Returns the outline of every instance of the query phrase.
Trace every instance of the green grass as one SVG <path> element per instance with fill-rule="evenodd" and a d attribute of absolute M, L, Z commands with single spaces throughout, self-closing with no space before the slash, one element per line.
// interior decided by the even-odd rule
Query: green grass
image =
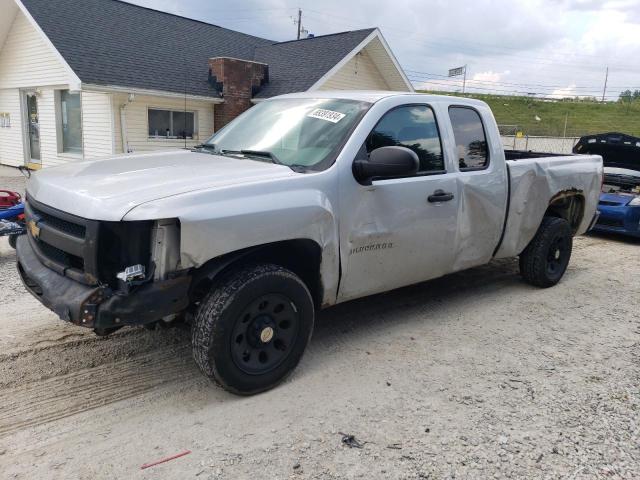
<path fill-rule="evenodd" d="M 526 135 L 538 136 L 564 136 L 565 118 L 567 122 L 566 136 L 581 136 L 589 134 L 609 132 L 619 132 L 640 137 L 640 100 L 632 103 L 581 101 L 570 100 L 554 101 L 546 101 L 525 97 L 482 94 L 466 94 L 465 97 L 480 99 L 488 104 L 491 108 L 499 125 L 511 125 L 515 126 Z M 455 95 L 448 92 L 427 92 L 440 94 Z M 502 133 L 511 133 L 506 128 L 501 128 Z M 541 119 L 536 121 L 536 116 Z"/>

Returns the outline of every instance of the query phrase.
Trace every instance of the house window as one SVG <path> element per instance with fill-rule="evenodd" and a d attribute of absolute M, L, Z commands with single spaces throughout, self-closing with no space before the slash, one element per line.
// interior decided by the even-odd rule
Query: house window
<path fill-rule="evenodd" d="M 10 115 L 9 113 L 0 113 L 0 128 L 8 128 L 11 126 L 11 122 Z"/>
<path fill-rule="evenodd" d="M 58 129 L 61 148 L 61 151 L 65 153 L 82 153 L 82 121 L 80 93 L 72 93 L 68 90 L 62 90 L 58 92 Z"/>
<path fill-rule="evenodd" d="M 153 109 L 148 109 L 148 124 L 149 130 L 148 134 L 150 138 L 187 139 L 193 139 L 195 127 L 195 112 L 176 111 Z"/>

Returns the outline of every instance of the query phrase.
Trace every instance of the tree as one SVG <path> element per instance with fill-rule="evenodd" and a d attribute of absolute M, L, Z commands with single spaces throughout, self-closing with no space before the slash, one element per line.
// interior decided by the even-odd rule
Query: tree
<path fill-rule="evenodd" d="M 628 89 L 620 93 L 619 97 L 619 101 L 623 102 L 624 103 L 630 103 L 634 98 L 634 94 L 635 93 Z"/>

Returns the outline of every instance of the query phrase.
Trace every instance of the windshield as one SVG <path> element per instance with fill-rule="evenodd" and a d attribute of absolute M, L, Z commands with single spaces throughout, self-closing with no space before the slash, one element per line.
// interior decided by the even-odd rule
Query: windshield
<path fill-rule="evenodd" d="M 257 160 L 270 161 L 293 167 L 303 167 L 318 170 L 328 168 L 334 161 L 340 147 L 357 122 L 369 107 L 370 103 L 343 99 L 282 98 L 259 103 L 240 116 L 211 137 L 204 145 L 218 154 L 238 155 Z"/>

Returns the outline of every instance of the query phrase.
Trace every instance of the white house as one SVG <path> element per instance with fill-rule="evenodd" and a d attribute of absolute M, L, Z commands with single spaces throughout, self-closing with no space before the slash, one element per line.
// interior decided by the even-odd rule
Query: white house
<path fill-rule="evenodd" d="M 26 165 L 36 168 L 82 159 L 89 159 L 118 153 L 189 147 L 202 142 L 223 125 L 261 99 L 296 91 L 330 89 L 377 89 L 412 91 L 412 86 L 393 55 L 380 31 L 375 28 L 346 32 L 287 42 L 276 42 L 116 0 L 0 0 L 0 163 L 13 166 Z"/>

